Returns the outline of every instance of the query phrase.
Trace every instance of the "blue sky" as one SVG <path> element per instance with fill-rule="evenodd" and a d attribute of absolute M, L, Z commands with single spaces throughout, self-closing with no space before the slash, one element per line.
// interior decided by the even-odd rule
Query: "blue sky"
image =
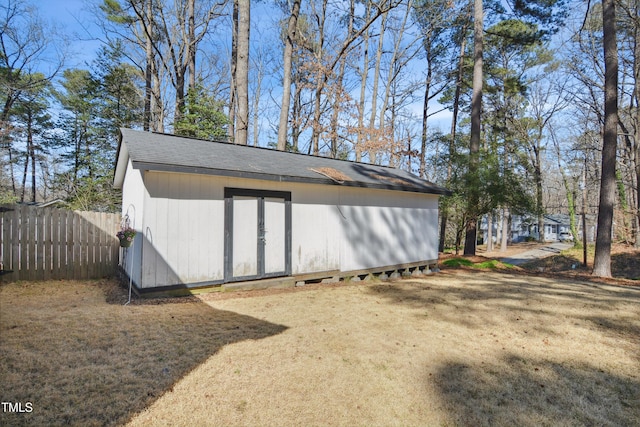
<path fill-rule="evenodd" d="M 91 61 L 94 57 L 100 43 L 95 38 L 100 34 L 98 29 L 95 26 L 95 18 L 89 11 L 92 6 L 98 4 L 100 0 L 35 0 L 32 4 L 37 8 L 42 19 L 49 24 L 68 37 L 70 43 L 68 47 L 70 50 L 66 66 L 69 67 L 83 67 L 85 63 Z"/>
<path fill-rule="evenodd" d="M 103 34 L 96 24 L 97 16 L 91 11 L 97 9 L 103 0 L 27 0 L 39 9 L 39 13 L 44 21 L 58 28 L 58 31 L 66 35 L 69 39 L 68 52 L 65 68 L 87 68 L 89 63 L 95 58 L 101 43 L 97 40 Z M 269 39 L 269 31 L 278 25 L 271 21 L 278 19 L 278 15 L 274 13 L 272 4 L 264 3 L 256 3 L 252 11 L 252 32 L 253 42 L 261 43 Z M 430 125 L 432 130 L 439 129 L 445 133 L 449 131 L 451 116 L 449 111 L 444 111 L 430 118 Z M 418 118 L 421 114 L 422 105 L 419 101 L 415 105 L 414 112 Z M 261 27 L 266 28 L 261 31 Z"/>

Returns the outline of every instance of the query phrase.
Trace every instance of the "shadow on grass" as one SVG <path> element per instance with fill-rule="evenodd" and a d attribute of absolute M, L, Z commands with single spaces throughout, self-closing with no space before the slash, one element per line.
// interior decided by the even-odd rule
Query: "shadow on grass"
<path fill-rule="evenodd" d="M 123 300 L 114 282 L 91 283 L 79 282 L 48 282 L 50 286 L 24 290 L 17 284 L 2 289 L 2 315 L 0 319 L 0 376 L 3 380 L 2 401 L 32 403 L 33 411 L 29 413 L 0 413 L 0 425 L 80 425 L 85 426 L 122 425 L 165 393 L 172 390 L 175 383 L 225 346 L 241 341 L 263 339 L 283 332 L 286 327 L 229 311 L 217 310 L 193 297 L 168 301 L 157 300 L 126 306 L 112 303 Z"/>
<path fill-rule="evenodd" d="M 521 354 L 512 353 L 496 343 L 497 359 L 470 356 L 463 361 L 453 360 L 425 374 L 425 386 L 437 390 L 448 412 L 451 425 L 531 425 L 640 425 L 640 379 L 628 366 L 635 359 L 640 367 L 640 319 L 637 308 L 640 304 L 640 289 L 632 287 L 616 287 L 497 273 L 440 274 L 431 278 L 370 286 L 369 291 L 394 304 L 411 307 L 431 322 L 447 322 L 464 335 L 477 330 L 472 336 L 492 335 L 496 340 L 518 342 L 523 350 Z M 574 345 L 581 350 L 592 343 L 572 339 L 583 335 L 597 338 L 600 343 L 593 342 L 594 353 L 606 352 L 609 345 L 623 351 L 629 356 L 619 367 L 617 358 L 608 359 L 601 354 L 592 362 L 571 352 Z M 544 343 L 550 336 L 558 347 L 555 353 L 567 363 L 537 357 L 529 352 Z M 458 285 L 457 280 L 464 280 L 464 286 Z"/>
<path fill-rule="evenodd" d="M 485 426 L 508 425 L 530 426 L 549 425 L 594 425 L 637 426 L 640 422 L 640 385 L 638 381 L 611 374 L 594 366 L 578 363 L 569 366 L 546 360 L 525 359 L 517 356 L 508 355 L 492 364 L 470 365 L 459 363 L 452 363 L 442 366 L 434 373 L 427 374 L 425 380 L 428 385 L 437 389 L 450 415 L 450 424 L 464 426 Z"/>
<path fill-rule="evenodd" d="M 529 261 L 521 265 L 524 269 L 536 271 L 542 269 L 546 272 L 553 272 L 568 271 L 576 269 L 580 270 L 584 270 L 582 263 L 575 258 L 565 255 L 554 255 L 535 260 Z"/>
<path fill-rule="evenodd" d="M 573 272 L 590 275 L 593 265 L 593 256 L 591 253 L 588 258 L 588 267 L 584 268 L 583 260 L 581 251 L 575 253 L 579 255 L 564 254 L 560 255 L 555 255 L 527 262 L 520 266 L 526 270 L 535 272 L 538 271 L 543 271 L 547 273 L 554 273 Z M 630 252 L 615 253 L 611 255 L 611 269 L 613 278 L 632 280 L 638 281 L 638 285 L 640 285 L 640 251 L 628 251 Z"/>
<path fill-rule="evenodd" d="M 521 320 L 525 314 L 537 316 L 558 316 L 564 302 L 579 302 L 584 309 L 584 313 L 605 312 L 615 312 L 617 306 L 634 302 L 640 305 L 640 288 L 632 287 L 620 287 L 614 292 L 605 285 L 592 284 L 544 278 L 532 280 L 531 276 L 496 272 L 486 273 L 453 273 L 441 272 L 436 276 L 440 282 L 444 279 L 454 281 L 464 278 L 467 284 L 463 287 L 436 285 L 432 290 L 428 278 L 423 281 L 407 280 L 400 282 L 403 286 L 384 284 L 370 286 L 367 291 L 381 296 L 393 303 L 407 305 L 420 309 L 433 309 L 432 314 L 440 319 L 475 329 L 498 324 L 504 321 Z M 494 317 L 490 313 L 496 309 L 504 309 L 508 319 Z M 549 333 L 536 324 L 529 324 L 530 329 Z M 458 310 L 436 310 L 440 305 Z"/>
<path fill-rule="evenodd" d="M 613 276 L 639 281 L 640 286 L 640 251 L 631 252 L 615 254 L 611 255 L 611 265 Z"/>

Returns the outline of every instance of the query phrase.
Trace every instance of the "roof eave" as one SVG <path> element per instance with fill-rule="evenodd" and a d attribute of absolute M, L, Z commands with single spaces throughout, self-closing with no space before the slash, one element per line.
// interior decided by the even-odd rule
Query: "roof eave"
<path fill-rule="evenodd" d="M 338 181 L 327 178 L 315 178 L 295 176 L 279 175 L 257 172 L 222 169 L 206 168 L 191 166 L 164 164 L 148 162 L 132 161 L 133 169 L 166 172 L 200 174 L 260 180 L 282 182 L 292 182 L 325 185 L 337 185 L 353 187 L 379 189 L 438 195 L 451 195 L 450 191 L 441 187 L 430 188 L 414 186 L 410 186 L 387 184 L 381 184 L 367 183 L 359 181 Z M 123 168 L 126 170 L 126 163 Z"/>
<path fill-rule="evenodd" d="M 126 172 L 128 161 L 129 163 L 129 153 L 126 144 L 123 143 L 123 137 L 121 131 L 120 136 L 119 145 L 117 153 L 116 164 L 115 171 L 114 169 L 113 187 L 117 189 L 122 189 Z"/>

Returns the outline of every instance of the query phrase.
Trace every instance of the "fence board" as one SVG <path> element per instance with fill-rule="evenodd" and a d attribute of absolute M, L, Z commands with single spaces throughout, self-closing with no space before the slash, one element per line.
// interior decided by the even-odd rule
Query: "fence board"
<path fill-rule="evenodd" d="M 7 206 L 0 206 L 0 211 L 2 218 L 2 254 L 0 258 L 0 271 L 8 270 L 8 266 L 7 268 L 6 265 L 11 265 L 12 249 L 10 242 L 12 237 L 12 231 L 11 226 L 12 222 L 9 216 L 11 215 L 12 210 Z"/>
<path fill-rule="evenodd" d="M 22 231 L 21 222 L 22 213 L 19 207 L 15 207 L 11 213 L 10 217 L 13 223 L 12 228 L 12 237 L 13 241 L 20 242 L 20 236 Z M 20 245 L 14 245 L 12 249 L 12 264 L 6 269 L 12 271 L 16 280 L 20 279 L 19 275 L 20 269 L 20 259 L 21 251 Z"/>
<path fill-rule="evenodd" d="M 45 223 L 45 213 L 49 213 L 41 209 L 36 210 L 36 226 L 35 245 L 36 249 L 35 258 L 36 269 L 35 276 L 36 280 L 44 280 L 45 275 L 44 273 L 46 268 L 44 258 L 44 249 L 46 241 L 45 230 L 46 230 Z"/>
<path fill-rule="evenodd" d="M 43 210 L 43 224 L 44 230 L 43 237 L 44 241 L 42 244 L 43 251 L 42 255 L 43 275 L 43 280 L 48 280 L 51 278 L 52 264 L 51 241 L 52 243 L 52 224 L 53 210 L 52 210 L 45 215 Z"/>
<path fill-rule="evenodd" d="M 59 279 L 60 253 L 60 247 L 59 243 L 60 233 L 60 209 L 52 209 L 51 224 L 51 278 L 55 279 Z"/>
<path fill-rule="evenodd" d="M 120 215 L 116 214 L 89 212 L 75 212 L 53 208 L 39 208 L 22 205 L 0 205 L 0 216 L 0 265 L 3 273 L 0 277 L 1 281 L 64 279 L 83 279 L 103 277 L 114 273 L 118 262 L 118 241 L 115 235 L 119 227 Z"/>
<path fill-rule="evenodd" d="M 28 274 L 29 270 L 28 265 L 29 234 L 29 213 L 26 207 L 21 207 L 21 211 L 20 226 L 21 230 L 20 233 L 21 239 L 24 239 L 24 244 L 21 245 L 20 256 L 21 256 L 20 261 L 20 279 L 29 280 Z"/>
<path fill-rule="evenodd" d="M 71 212 L 67 212 L 66 220 L 67 226 L 67 238 L 66 242 L 67 262 L 67 270 L 70 277 L 74 278 L 74 270 L 77 257 L 77 249 L 79 236 L 76 230 L 76 225 L 74 222 L 74 217 Z"/>

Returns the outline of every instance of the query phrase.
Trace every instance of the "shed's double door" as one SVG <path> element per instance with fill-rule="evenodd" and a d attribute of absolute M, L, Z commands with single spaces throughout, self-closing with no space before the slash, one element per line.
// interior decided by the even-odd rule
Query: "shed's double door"
<path fill-rule="evenodd" d="M 291 209 L 291 202 L 290 193 L 243 189 L 234 189 L 226 188 L 225 193 L 225 281 L 253 280 L 263 278 L 290 275 Z"/>

